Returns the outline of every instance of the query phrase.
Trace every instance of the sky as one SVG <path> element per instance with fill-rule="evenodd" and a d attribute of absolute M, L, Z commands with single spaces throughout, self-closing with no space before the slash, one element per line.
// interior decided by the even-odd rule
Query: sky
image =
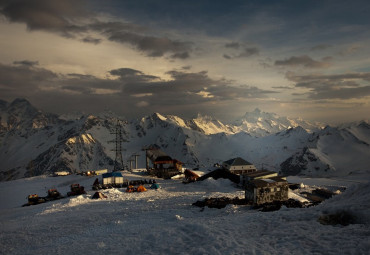
<path fill-rule="evenodd" d="M 60 114 L 81 112 L 94 113 L 110 111 L 127 118 L 141 117 L 156 112 L 175 115 L 185 118 L 192 118 L 199 114 L 210 115 L 223 121 L 232 121 L 257 108 L 284 116 L 295 117 L 332 124 L 369 119 L 370 103 L 370 1 L 323 0 L 242 1 L 192 0 L 183 1 L 159 0 L 135 0 L 130 1 L 110 0 L 101 1 L 93 0 L 0 0 L 0 99 L 10 102 L 16 98 L 25 98 L 41 110 Z"/>

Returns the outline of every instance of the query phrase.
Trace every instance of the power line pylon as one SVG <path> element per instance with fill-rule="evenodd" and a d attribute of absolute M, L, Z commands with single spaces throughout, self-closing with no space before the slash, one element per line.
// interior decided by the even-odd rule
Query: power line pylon
<path fill-rule="evenodd" d="M 122 142 L 127 142 L 127 140 L 123 139 L 122 134 L 122 127 L 118 119 L 117 122 L 115 129 L 115 132 L 111 133 L 116 135 L 115 144 L 115 149 L 111 150 L 116 152 L 113 171 L 119 171 L 124 170 L 124 167 L 122 155 Z"/>

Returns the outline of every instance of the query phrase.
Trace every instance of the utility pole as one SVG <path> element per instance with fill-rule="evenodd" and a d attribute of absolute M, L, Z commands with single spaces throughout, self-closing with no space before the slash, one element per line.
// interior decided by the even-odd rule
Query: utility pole
<path fill-rule="evenodd" d="M 132 156 L 136 157 L 135 158 L 135 169 L 138 169 L 138 163 L 137 158 L 141 155 L 137 154 L 133 154 Z"/>
<path fill-rule="evenodd" d="M 131 173 L 133 168 L 132 162 L 133 164 L 134 160 L 134 158 L 133 160 L 132 158 L 128 160 L 129 162 L 130 168 Z"/>

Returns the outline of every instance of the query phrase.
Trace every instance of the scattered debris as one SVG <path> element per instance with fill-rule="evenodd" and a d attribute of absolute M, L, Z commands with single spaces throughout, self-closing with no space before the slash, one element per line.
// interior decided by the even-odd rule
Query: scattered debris
<path fill-rule="evenodd" d="M 100 192 L 95 192 L 93 196 L 90 198 L 95 199 L 103 199 L 107 198 L 107 196 Z"/>
<path fill-rule="evenodd" d="M 251 204 L 244 199 L 241 199 L 237 197 L 233 198 L 224 197 L 220 197 L 218 198 L 206 198 L 206 199 L 202 201 L 198 201 L 192 204 L 193 206 L 204 207 L 206 206 L 210 208 L 219 208 L 217 209 L 225 208 L 228 204 L 239 205 L 249 205 Z"/>
<path fill-rule="evenodd" d="M 286 206 L 288 208 L 305 208 L 309 206 L 309 205 L 293 199 L 289 199 L 285 201 L 275 201 L 258 205 L 254 205 L 253 209 L 257 209 L 263 212 L 267 212 L 280 210 L 282 206 Z"/>

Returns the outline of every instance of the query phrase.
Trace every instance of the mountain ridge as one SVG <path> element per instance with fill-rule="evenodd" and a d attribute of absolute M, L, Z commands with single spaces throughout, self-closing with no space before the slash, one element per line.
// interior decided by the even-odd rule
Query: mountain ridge
<path fill-rule="evenodd" d="M 318 128 L 312 132 L 300 126 L 285 128 L 288 119 L 275 114 L 265 113 L 258 109 L 253 112 L 257 125 L 262 119 L 255 114 L 259 113 L 266 116 L 274 116 L 274 127 L 278 132 L 271 132 L 261 128 L 257 133 L 224 123 L 212 117 L 199 115 L 195 119 L 186 120 L 174 115 L 163 115 L 156 113 L 134 120 L 121 120 L 123 137 L 127 142 L 123 143 L 125 163 L 134 154 L 142 154 L 143 147 L 155 144 L 172 157 L 184 162 L 186 167 L 197 167 L 206 169 L 225 160 L 239 156 L 253 163 L 259 168 L 265 168 L 285 174 L 300 174 L 316 176 L 345 175 L 350 172 L 367 171 L 370 155 L 370 126 L 366 121 L 344 127 L 327 127 L 323 129 Z M 112 170 L 115 156 L 114 149 L 115 130 L 117 121 L 117 117 L 87 115 L 68 120 L 60 118 L 58 115 L 40 112 L 25 100 L 17 100 L 0 110 L 0 180 L 7 180 L 43 174 L 47 174 L 63 170 L 74 172 L 104 168 Z M 351 148 L 356 154 L 347 153 L 349 160 L 343 155 L 346 151 L 345 147 Z M 144 165 L 143 154 L 138 163 Z M 356 159 L 356 164 L 351 163 L 351 157 Z M 272 123 L 271 117 L 265 126 Z M 279 125 L 279 119 L 286 123 Z M 267 133 L 261 136 L 261 132 Z"/>

